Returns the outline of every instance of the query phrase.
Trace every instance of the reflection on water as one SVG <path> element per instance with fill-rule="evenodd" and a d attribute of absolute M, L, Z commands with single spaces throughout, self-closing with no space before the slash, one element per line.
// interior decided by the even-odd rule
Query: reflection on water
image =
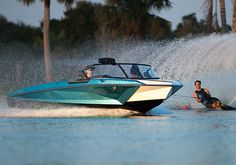
<path fill-rule="evenodd" d="M 236 130 L 236 112 L 232 111 L 200 111 L 202 112 L 191 110 L 186 111 L 180 110 L 170 110 L 173 114 L 158 117 L 109 118 L 105 117 L 88 118 L 0 118 L 0 154 L 1 163 L 5 165 L 24 164 L 197 164 L 235 164 L 236 160 L 235 156 L 236 150 L 235 136 Z"/>

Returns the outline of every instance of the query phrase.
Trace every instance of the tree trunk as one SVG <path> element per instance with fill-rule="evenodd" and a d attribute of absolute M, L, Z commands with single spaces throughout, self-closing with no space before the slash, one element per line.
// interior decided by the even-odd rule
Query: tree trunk
<path fill-rule="evenodd" d="M 50 13 L 50 0 L 44 0 L 44 12 L 43 29 L 44 46 L 44 61 L 45 65 L 46 79 L 48 81 L 52 81 L 51 71 L 52 69 L 51 57 L 50 50 L 50 44 L 49 29 Z"/>
<path fill-rule="evenodd" d="M 219 1 L 216 0 L 215 3 L 215 12 L 213 16 L 213 27 L 215 32 L 219 32 L 219 28 L 220 30 L 218 22 L 218 15 L 217 14 L 218 10 L 217 12 L 218 7 L 217 2 Z"/>
<path fill-rule="evenodd" d="M 213 0 L 207 0 L 207 7 L 206 11 L 207 9 L 206 20 L 206 31 L 207 33 L 211 33 L 213 30 L 212 24 L 213 22 L 212 12 L 213 14 L 212 10 L 213 12 Z"/>
<path fill-rule="evenodd" d="M 225 0 L 219 0 L 220 2 L 220 12 L 221 18 L 222 32 L 226 32 L 226 15 L 225 4 Z"/>
<path fill-rule="evenodd" d="M 233 3 L 233 13 L 232 26 L 232 30 L 235 34 L 236 32 L 236 0 L 234 0 Z"/>

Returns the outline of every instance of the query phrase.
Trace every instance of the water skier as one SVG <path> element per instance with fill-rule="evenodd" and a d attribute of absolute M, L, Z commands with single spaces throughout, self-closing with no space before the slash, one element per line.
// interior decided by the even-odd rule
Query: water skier
<path fill-rule="evenodd" d="M 220 110 L 222 109 L 222 105 L 221 101 L 217 98 L 216 97 L 212 97 L 208 89 L 206 88 L 201 88 L 201 82 L 200 80 L 196 80 L 194 83 L 195 89 L 196 89 L 194 93 L 193 92 L 193 96 L 198 103 L 201 103 L 209 109 L 216 109 Z"/>

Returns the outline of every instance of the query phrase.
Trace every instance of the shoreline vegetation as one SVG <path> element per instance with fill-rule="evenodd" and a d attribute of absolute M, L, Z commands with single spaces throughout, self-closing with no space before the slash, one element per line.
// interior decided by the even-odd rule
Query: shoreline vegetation
<path fill-rule="evenodd" d="M 211 20 L 209 24 L 208 14 L 205 20 L 197 20 L 195 13 L 191 13 L 182 17 L 182 21 L 178 24 L 176 29 L 171 30 L 171 22 L 154 14 L 149 13 L 150 9 L 153 8 L 157 11 L 167 8 L 167 9 L 171 8 L 171 4 L 169 0 L 163 0 L 162 4 L 156 7 L 154 3 L 147 7 L 141 7 L 135 2 L 131 1 L 132 5 L 127 4 L 110 0 L 105 5 L 83 1 L 77 2 L 75 7 L 68 8 L 64 13 L 64 17 L 60 20 L 56 19 L 50 19 L 50 46 L 52 50 L 66 50 L 82 44 L 86 42 L 95 42 L 121 40 L 125 40 L 129 42 L 140 40 L 149 40 L 156 41 L 169 39 L 169 40 L 186 36 L 187 35 L 191 35 L 210 34 L 214 32 L 227 32 L 231 31 L 231 27 L 227 25 L 220 27 L 217 20 Z M 32 48 L 41 49 L 43 48 L 43 21 L 40 27 L 35 27 L 27 25 L 21 22 L 15 23 L 8 21 L 6 17 L 0 14 L 0 43 L 10 43 L 19 42 L 31 46 Z"/>

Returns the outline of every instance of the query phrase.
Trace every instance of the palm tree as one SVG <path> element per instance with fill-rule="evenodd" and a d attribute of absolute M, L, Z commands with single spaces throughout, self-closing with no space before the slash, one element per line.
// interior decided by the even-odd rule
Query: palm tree
<path fill-rule="evenodd" d="M 218 32 L 220 28 L 219 29 L 218 18 L 217 8 L 218 10 L 217 6 L 218 8 L 217 2 L 219 1 L 215 0 L 215 9 L 213 17 L 213 27 L 214 31 Z"/>
<path fill-rule="evenodd" d="M 220 12 L 221 18 L 222 32 L 226 32 L 226 15 L 225 4 L 225 0 L 219 0 L 220 2 Z"/>
<path fill-rule="evenodd" d="M 236 0 L 233 0 L 233 12 L 232 25 L 232 30 L 235 34 L 236 32 Z"/>
<path fill-rule="evenodd" d="M 42 0 L 40 1 L 44 1 L 44 10 L 43 27 L 43 33 L 44 51 L 44 61 L 45 65 L 46 79 L 48 81 L 52 81 L 52 73 L 51 75 L 52 67 L 51 56 L 50 49 L 50 45 L 49 28 L 50 16 L 50 1 L 52 0 Z M 59 3 L 63 3 L 65 4 L 67 8 L 75 1 L 73 0 L 58 0 Z M 28 6 L 35 2 L 35 0 L 19 0 L 19 1 Z"/>
<path fill-rule="evenodd" d="M 213 15 L 212 17 L 213 9 L 213 0 L 205 0 L 204 5 L 205 3 L 205 9 L 206 17 L 205 15 L 206 19 L 206 33 L 211 33 L 213 30 L 212 23 L 213 25 Z"/>
<path fill-rule="evenodd" d="M 43 33 L 44 49 L 44 55 L 45 63 L 46 79 L 47 81 L 51 81 L 52 79 L 52 75 L 51 73 L 52 67 L 51 57 L 50 44 L 49 30 L 50 26 L 49 28 L 50 23 L 49 25 L 50 17 L 50 0 L 44 0 L 44 11 L 43 28 Z"/>
<path fill-rule="evenodd" d="M 130 36 L 132 38 L 131 39 L 139 37 L 144 38 L 147 33 L 148 28 L 146 26 L 148 25 L 148 21 L 152 15 L 150 14 L 150 10 L 154 9 L 158 11 L 162 9 L 163 8 L 167 8 L 171 6 L 171 4 L 169 0 L 144 0 L 146 1 L 140 0 L 107 0 L 106 2 L 109 7 L 110 5 L 110 8 L 112 12 L 107 15 L 113 15 L 111 16 L 117 19 L 113 20 L 110 24 L 115 32 L 118 33 L 120 32 Z"/>

